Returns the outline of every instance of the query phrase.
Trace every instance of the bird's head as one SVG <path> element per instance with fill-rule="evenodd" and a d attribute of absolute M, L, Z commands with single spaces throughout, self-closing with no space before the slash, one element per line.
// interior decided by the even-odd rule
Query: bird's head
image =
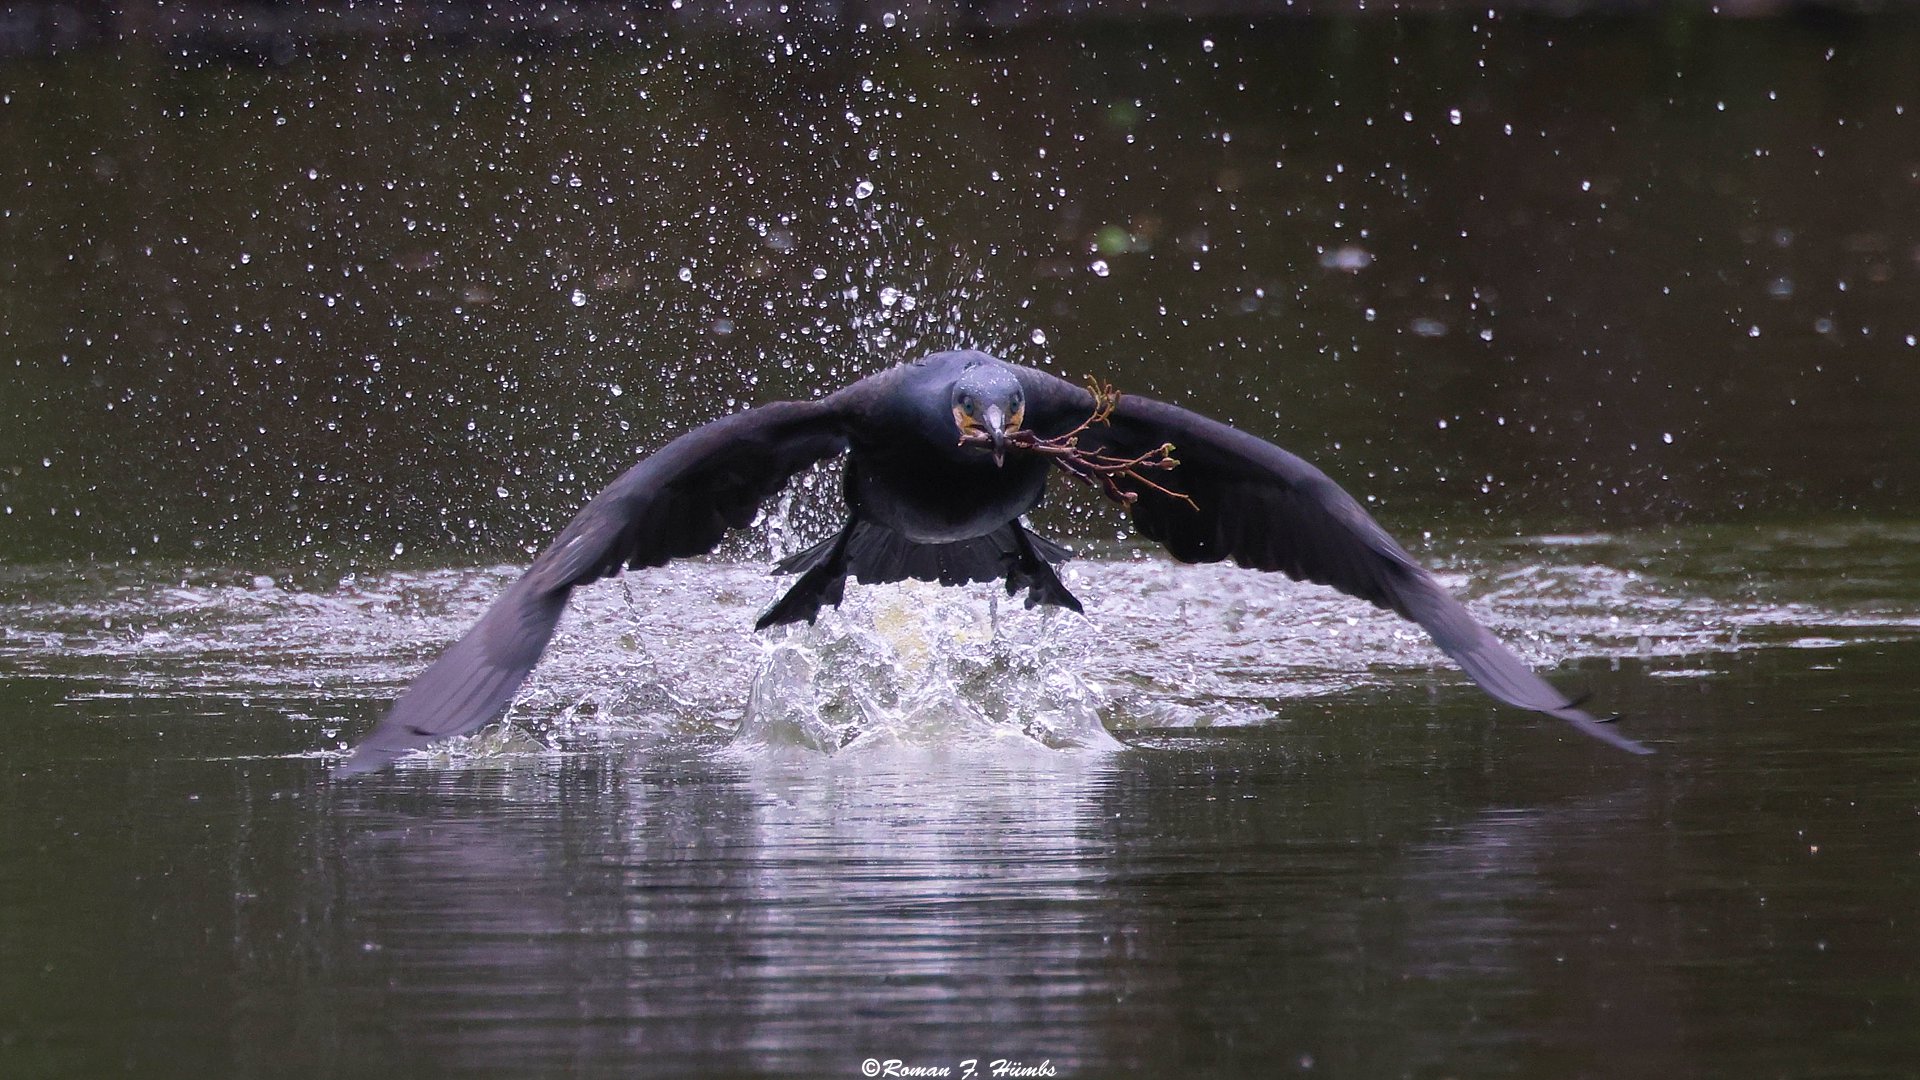
<path fill-rule="evenodd" d="M 953 418 L 960 435 L 985 434 L 992 440 L 992 455 L 996 465 L 1003 465 L 1008 434 L 1021 428 L 1024 418 L 1025 401 L 1022 386 L 1014 374 L 1001 365 L 985 363 L 967 367 L 953 385 L 950 404 Z"/>

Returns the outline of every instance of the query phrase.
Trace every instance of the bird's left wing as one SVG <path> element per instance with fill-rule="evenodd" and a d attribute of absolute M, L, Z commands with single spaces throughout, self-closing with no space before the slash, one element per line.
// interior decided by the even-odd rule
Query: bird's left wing
<path fill-rule="evenodd" d="M 670 560 L 711 552 L 728 529 L 748 526 L 763 503 L 801 469 L 842 452 L 848 445 L 832 398 L 814 402 L 778 402 L 729 416 L 688 432 L 632 467 L 592 500 L 467 633 L 411 684 L 377 728 L 338 770 L 348 774 L 377 770 L 399 754 L 481 727 L 504 708 L 540 658 L 573 588 L 629 567 L 659 566 Z"/>
<path fill-rule="evenodd" d="M 1141 484 L 1130 512 L 1136 528 L 1185 562 L 1213 562 L 1231 558 L 1240 565 L 1330 586 L 1415 621 L 1484 690 L 1501 701 L 1562 719 L 1590 736 L 1638 755 L 1651 750 L 1618 734 L 1538 676 L 1474 617 L 1367 514 L 1357 501 L 1312 464 L 1268 442 L 1188 410 L 1136 395 L 1121 395 L 1106 422 L 1091 424 L 1080 436 L 1080 447 L 1130 459 L 1171 443 L 1178 467 L 1145 475 L 1192 500 L 1191 504 Z M 1024 377 L 1031 410 L 1056 429 L 1070 428 L 1067 417 L 1085 418 L 1095 406 L 1092 394 L 1050 376 Z"/>

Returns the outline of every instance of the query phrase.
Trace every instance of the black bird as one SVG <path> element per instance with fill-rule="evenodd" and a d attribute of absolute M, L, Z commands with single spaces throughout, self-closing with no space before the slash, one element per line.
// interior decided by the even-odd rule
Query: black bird
<path fill-rule="evenodd" d="M 1131 394 L 1119 397 L 1101 422 L 1086 423 L 1102 406 L 1093 391 L 974 350 L 935 354 L 883 371 L 814 402 L 775 402 L 714 421 L 678 437 L 619 477 L 588 504 L 468 633 L 421 674 L 339 771 L 363 773 L 438 739 L 474 731 L 501 712 L 540 658 L 573 588 L 613 574 L 712 551 L 729 528 L 744 528 L 797 471 L 845 452 L 846 523 L 830 538 L 777 564 L 799 578 L 759 620 L 755 628 L 815 619 L 822 605 L 839 605 L 848 575 L 868 584 L 915 578 L 947 585 L 1003 580 L 1010 595 L 1025 588 L 1028 603 L 1082 609 L 1054 571 L 1069 551 L 1026 530 L 1019 518 L 1041 503 L 1053 460 L 1022 448 L 1076 431 L 1079 450 L 1133 460 L 1171 443 L 1179 463 L 1138 489 L 1129 509 L 1135 527 L 1183 562 L 1234 560 L 1240 565 L 1328 585 L 1417 622 L 1489 695 L 1509 704 L 1558 717 L 1599 740 L 1640 755 L 1651 751 L 1611 729 L 1536 675 L 1484 627 L 1335 483 L 1310 463 L 1261 439 L 1179 407 Z"/>

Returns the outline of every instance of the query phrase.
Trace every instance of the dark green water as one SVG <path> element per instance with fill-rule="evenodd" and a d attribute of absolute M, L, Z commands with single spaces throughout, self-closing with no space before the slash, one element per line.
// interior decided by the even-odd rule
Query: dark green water
<path fill-rule="evenodd" d="M 1905 22 L 1715 24 L 1679 18 L 1643 23 L 1308 22 L 948 39 L 899 28 L 721 39 L 669 33 L 526 54 L 397 44 L 347 47 L 272 70 L 104 54 L 0 66 L 0 727 L 0 1076 L 861 1074 L 862 1060 L 1050 1062 L 1061 1075 L 1914 1076 L 1920 1063 L 1920 179 L 1920 30 Z M 329 780 L 327 766 L 585 498 L 639 453 L 732 408 L 820 390 L 928 349 L 964 344 L 1194 405 L 1307 455 L 1352 489 L 1514 645 L 1661 752 L 1636 760 L 1490 704 L 1413 632 L 1354 603 L 1258 575 L 1139 559 L 1115 515 L 1066 492 L 1038 524 L 1078 545 L 1087 621 L 999 611 L 985 594 L 870 589 L 814 632 L 756 642 L 748 627 L 776 590 L 763 561 L 832 518 L 818 483 L 716 560 L 638 576 L 585 594 L 513 714 L 527 735 L 473 745 L 353 784 Z M 831 757 L 731 741 L 757 692 L 751 727 L 798 699 L 887 709 L 895 743 Z M 1106 728 L 1119 745 L 1054 751 L 998 730 L 1017 722 Z"/>

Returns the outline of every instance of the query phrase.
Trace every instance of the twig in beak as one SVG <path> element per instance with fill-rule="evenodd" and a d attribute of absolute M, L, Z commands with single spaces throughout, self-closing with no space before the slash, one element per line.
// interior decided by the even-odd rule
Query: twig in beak
<path fill-rule="evenodd" d="M 987 415 L 989 431 L 972 431 L 960 436 L 960 445 L 991 447 L 996 465 L 1002 464 L 1008 448 L 1051 458 L 1065 472 L 1083 482 L 1100 489 L 1109 499 L 1129 507 L 1139 498 L 1139 491 L 1122 485 L 1120 481 L 1131 481 L 1199 510 L 1191 497 L 1142 476 L 1141 470 L 1171 470 L 1179 466 L 1170 442 L 1131 459 L 1079 449 L 1078 436 L 1094 423 L 1105 423 L 1121 395 L 1110 386 L 1089 380 L 1096 402 L 1095 412 L 1077 427 L 1057 437 L 1042 439 L 1030 430 L 1004 431 L 1004 417 L 996 407 L 990 407 Z"/>

